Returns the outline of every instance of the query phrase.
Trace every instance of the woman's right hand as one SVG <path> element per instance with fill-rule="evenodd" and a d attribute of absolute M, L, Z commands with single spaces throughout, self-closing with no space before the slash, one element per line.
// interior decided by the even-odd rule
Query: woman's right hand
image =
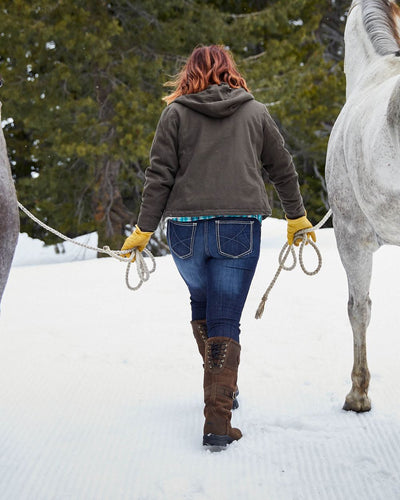
<path fill-rule="evenodd" d="M 140 230 L 140 229 L 137 225 L 135 229 L 132 233 L 125 241 L 120 251 L 129 250 L 133 250 L 137 248 L 140 252 L 144 250 L 150 239 L 153 233 L 154 232 L 144 232 Z M 130 259 L 131 253 L 127 253 L 120 256 Z M 132 262 L 135 260 L 133 258 Z"/>

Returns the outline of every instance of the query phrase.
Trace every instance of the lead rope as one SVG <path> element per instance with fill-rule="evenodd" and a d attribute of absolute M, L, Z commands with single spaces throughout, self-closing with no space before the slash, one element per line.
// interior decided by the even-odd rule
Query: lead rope
<path fill-rule="evenodd" d="M 304 229 L 296 232 L 293 241 L 296 241 L 302 235 L 302 240 L 299 249 L 299 260 L 300 266 L 304 273 L 310 276 L 317 274 L 320 270 L 322 265 L 322 256 L 316 244 L 312 240 L 307 238 L 307 233 L 320 229 L 326 222 L 332 214 L 332 210 L 330 208 L 329 210 L 322 220 L 316 225 L 311 228 Z M 289 245 L 286 241 L 281 250 L 278 258 L 279 266 L 270 284 L 262 297 L 255 315 L 255 319 L 261 319 L 263 314 L 266 302 L 270 292 L 274 286 L 282 270 L 291 271 L 297 266 L 297 260 L 293 245 Z M 306 244 L 309 244 L 316 251 L 318 263 L 315 269 L 311 271 L 306 269 L 303 259 L 303 252 Z M 291 266 L 285 266 L 285 262 L 291 252 L 293 262 Z"/>
<path fill-rule="evenodd" d="M 139 289 L 143 283 L 149 280 L 150 274 L 154 272 L 156 268 L 156 262 L 154 257 L 150 251 L 145 248 L 141 253 L 137 248 L 123 251 L 111 250 L 109 246 L 105 246 L 102 248 L 88 245 L 74 240 L 66 236 L 42 222 L 36 217 L 19 202 L 18 203 L 19 208 L 30 218 L 39 225 L 60 238 L 73 244 L 87 249 L 108 255 L 122 262 L 127 263 L 127 266 L 125 276 L 125 282 L 128 289 L 134 291 Z M 139 278 L 139 283 L 135 286 L 131 286 L 129 279 L 130 270 L 133 260 L 135 260 L 137 273 Z M 150 257 L 152 264 L 151 270 L 149 269 L 143 257 L 143 253 Z M 124 257 L 122 256 L 128 253 L 132 253 L 129 258 Z"/>

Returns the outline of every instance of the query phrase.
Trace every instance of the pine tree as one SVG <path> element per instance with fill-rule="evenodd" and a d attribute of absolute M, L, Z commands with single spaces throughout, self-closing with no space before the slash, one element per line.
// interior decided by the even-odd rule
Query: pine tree
<path fill-rule="evenodd" d="M 43 0 L 37 3 L 18 0 L 7 2 L 4 12 L 0 67 L 7 80 L 3 95 L 5 111 L 10 120 L 5 130 L 16 177 L 19 197 L 24 204 L 46 222 L 70 236 L 97 229 L 100 243 L 118 248 L 125 237 L 125 226 L 136 221 L 147 158 L 157 120 L 164 106 L 161 99 L 164 92 L 162 84 L 177 71 L 189 49 L 202 37 L 211 36 L 214 31 L 208 17 L 209 10 L 195 3 L 181 1 L 159 2 L 148 0 L 142 2 L 93 0 L 72 2 Z M 23 228 L 50 243 L 56 239 L 24 218 Z"/>
<path fill-rule="evenodd" d="M 302 193 L 311 219 L 318 221 L 327 209 L 326 189 L 323 176 L 327 143 L 332 126 L 344 101 L 343 46 L 344 11 L 340 16 L 337 4 L 334 10 L 324 1 L 296 0 L 288 3 L 278 2 L 269 2 L 269 6 L 262 10 L 242 15 L 234 15 L 231 26 L 232 49 L 241 56 L 239 63 L 245 74 L 256 98 L 265 103 L 281 129 L 300 175 Z M 332 34 L 327 28 L 329 22 L 331 26 L 334 20 L 335 26 L 335 40 L 332 42 Z M 281 216 L 281 211 L 279 202 L 275 196 L 275 214 Z M 246 38 L 240 38 L 238 33 L 246 33 Z"/>
<path fill-rule="evenodd" d="M 3 3 L 0 54 L 0 71 L 5 81 L 1 94 L 6 137 L 20 201 L 46 222 L 70 236 L 97 230 L 100 243 L 118 248 L 123 240 L 125 231 L 136 222 L 149 150 L 158 118 L 164 106 L 161 98 L 166 92 L 162 84 L 176 73 L 196 45 L 216 43 L 230 47 L 256 98 L 266 104 L 281 128 L 300 174 L 302 192 L 310 217 L 319 219 L 326 205 L 323 177 L 326 146 L 330 130 L 344 100 L 343 53 L 342 35 L 346 7 L 343 2 L 296 0 L 289 2 L 250 0 L 164 0 L 77 0 L 73 2 L 44 0 L 8 0 Z M 54 237 L 24 218 L 21 228 L 49 243 L 56 241 Z M 275 199 L 275 215 L 280 214 L 279 203 Z"/>

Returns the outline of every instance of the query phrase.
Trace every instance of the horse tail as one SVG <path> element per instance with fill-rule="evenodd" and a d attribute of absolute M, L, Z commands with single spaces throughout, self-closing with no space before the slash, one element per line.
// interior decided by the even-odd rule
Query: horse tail
<path fill-rule="evenodd" d="M 387 112 L 387 122 L 390 134 L 392 138 L 393 143 L 400 149 L 400 78 L 399 76 L 393 89 L 388 103 Z"/>

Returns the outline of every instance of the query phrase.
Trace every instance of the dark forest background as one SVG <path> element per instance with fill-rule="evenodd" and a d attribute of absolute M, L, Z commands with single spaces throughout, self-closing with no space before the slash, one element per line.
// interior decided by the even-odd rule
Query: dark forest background
<path fill-rule="evenodd" d="M 345 100 L 345 83 L 343 71 L 343 32 L 350 1 L 306 0 L 275 1 L 209 0 L 39 0 L 1 0 L 0 71 L 4 81 L 0 96 L 3 103 L 2 122 L 20 202 L 45 222 L 71 237 L 94 231 L 99 233 L 99 244 L 119 248 L 127 231 L 136 222 L 149 150 L 159 115 L 165 105 L 161 99 L 169 91 L 162 85 L 179 71 L 186 58 L 197 44 L 222 44 L 230 48 L 256 99 L 266 104 L 285 138 L 299 174 L 302 192 L 309 218 L 314 222 L 319 221 L 327 209 L 324 169 L 327 142 L 332 126 Z M 58 240 L 23 216 L 21 230 L 50 244 Z M 284 216 L 272 187 L 267 186 L 276 217 Z M 152 251 L 158 251 L 156 239 Z"/>

